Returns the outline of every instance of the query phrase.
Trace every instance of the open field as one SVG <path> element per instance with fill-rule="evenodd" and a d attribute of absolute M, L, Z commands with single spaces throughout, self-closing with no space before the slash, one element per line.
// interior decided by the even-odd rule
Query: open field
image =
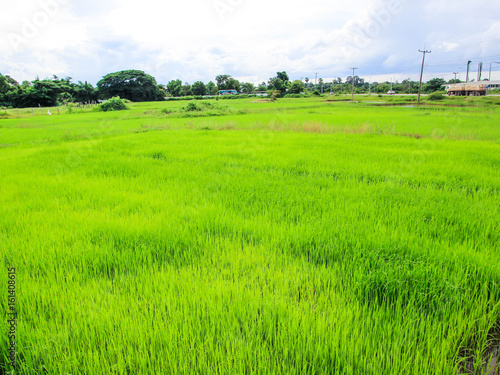
<path fill-rule="evenodd" d="M 453 98 L 417 106 L 408 98 L 357 97 L 358 104 L 344 101 L 348 97 L 281 99 L 272 104 L 263 100 L 213 100 L 198 104 L 199 110 L 187 111 L 187 102 L 140 103 L 123 112 L 94 112 L 92 108 L 61 110 L 61 115 L 31 115 L 31 110 L 10 110 L 0 121 L 0 235 L 3 332 L 7 332 L 7 268 L 16 267 L 17 363 L 14 374 L 451 374 L 482 369 L 495 356 L 500 340 L 500 98 Z M 3 333 L 0 342 L 0 373 L 11 371 L 7 335 Z"/>

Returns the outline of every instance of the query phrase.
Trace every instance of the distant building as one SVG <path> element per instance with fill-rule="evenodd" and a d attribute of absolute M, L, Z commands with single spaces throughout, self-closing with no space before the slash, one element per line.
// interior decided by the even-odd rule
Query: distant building
<path fill-rule="evenodd" d="M 234 90 L 219 90 L 219 95 L 238 95 L 238 92 L 237 91 L 233 89 Z"/>

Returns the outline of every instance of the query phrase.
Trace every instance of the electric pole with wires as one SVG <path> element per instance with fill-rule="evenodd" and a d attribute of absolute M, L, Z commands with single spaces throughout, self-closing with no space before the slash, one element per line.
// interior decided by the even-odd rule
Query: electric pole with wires
<path fill-rule="evenodd" d="M 358 69 L 358 67 L 353 67 L 355 68 L 350 67 L 352 68 L 349 68 L 353 70 L 352 79 L 352 100 L 353 102 L 354 94 L 354 74 L 356 69 Z"/>
<path fill-rule="evenodd" d="M 422 65 L 421 70 L 419 87 L 418 98 L 418 104 L 420 101 L 421 91 L 422 87 L 422 83 L 423 73 L 425 58 L 426 53 L 431 53 L 431 51 L 424 50 L 424 51 L 419 50 L 420 53 L 423 53 Z"/>

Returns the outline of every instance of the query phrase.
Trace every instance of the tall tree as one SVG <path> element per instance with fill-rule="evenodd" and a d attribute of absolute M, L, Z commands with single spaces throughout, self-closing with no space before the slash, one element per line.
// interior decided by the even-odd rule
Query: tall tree
<path fill-rule="evenodd" d="M 284 71 L 282 72 L 277 72 L 277 76 L 275 77 L 271 77 L 269 80 L 268 84 L 268 88 L 282 92 L 280 93 L 285 93 L 290 83 L 289 78 L 288 80 L 288 75 Z"/>
<path fill-rule="evenodd" d="M 175 80 L 173 80 L 168 83 L 167 85 L 167 89 L 169 94 L 175 97 L 177 97 L 181 96 L 182 85 L 182 81 L 179 79 Z"/>
<path fill-rule="evenodd" d="M 255 89 L 254 85 L 251 83 L 242 83 L 241 86 L 241 92 L 246 93 L 250 93 L 254 91 Z"/>
<path fill-rule="evenodd" d="M 206 95 L 206 87 L 204 83 L 200 81 L 198 81 L 192 84 L 191 91 L 193 95 L 197 95 L 201 96 L 202 95 Z"/>
<path fill-rule="evenodd" d="M 281 79 L 284 82 L 288 82 L 289 80 L 289 78 L 286 72 L 284 71 L 282 72 L 277 72 L 277 78 Z"/>
<path fill-rule="evenodd" d="M 304 82 L 303 82 L 300 80 L 296 80 L 292 82 L 290 86 L 289 92 L 294 94 L 298 94 L 304 91 L 305 89 L 305 87 Z"/>
<path fill-rule="evenodd" d="M 434 78 L 427 82 L 427 83 L 424 87 L 424 91 L 428 93 L 433 93 L 431 92 L 442 90 L 442 85 L 446 84 L 446 82 L 444 79 L 440 78 Z"/>
<path fill-rule="evenodd" d="M 208 94 L 209 95 L 216 95 L 218 94 L 218 90 L 217 87 L 213 81 L 210 81 L 206 86 Z"/>
<path fill-rule="evenodd" d="M 73 94 L 74 99 L 78 102 L 86 102 L 97 101 L 99 95 L 99 91 L 91 84 L 86 81 L 84 82 L 79 81 L 77 85 L 74 85 Z"/>
<path fill-rule="evenodd" d="M 191 86 L 186 82 L 182 87 L 181 92 L 181 96 L 188 96 L 192 95 L 191 88 Z"/>
<path fill-rule="evenodd" d="M 219 75 L 216 77 L 216 81 L 218 89 L 219 90 L 224 90 L 228 89 L 227 85 L 228 81 L 231 77 L 232 76 L 226 74 L 224 75 Z"/>
<path fill-rule="evenodd" d="M 100 94 L 105 98 L 116 96 L 138 102 L 145 101 L 152 101 L 163 100 L 163 96 L 162 96 L 155 78 L 139 70 L 127 70 L 108 74 L 102 78 L 97 84 Z"/>

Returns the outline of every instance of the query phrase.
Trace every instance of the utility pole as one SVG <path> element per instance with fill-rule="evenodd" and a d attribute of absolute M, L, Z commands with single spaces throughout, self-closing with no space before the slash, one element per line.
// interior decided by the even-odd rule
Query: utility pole
<path fill-rule="evenodd" d="M 350 67 L 352 68 L 349 68 L 353 70 L 352 79 L 352 100 L 353 102 L 354 88 L 354 74 L 356 69 L 358 69 L 358 67 Z"/>
<path fill-rule="evenodd" d="M 418 98 L 418 104 L 420 101 L 421 91 L 422 85 L 423 71 L 424 67 L 425 57 L 426 53 L 431 53 L 431 51 L 423 50 L 425 51 L 419 50 L 420 53 L 423 53 L 423 56 L 421 70 L 419 87 Z"/>
<path fill-rule="evenodd" d="M 458 73 L 459 72 L 454 72 L 451 74 L 454 74 L 454 79 L 456 82 L 456 76 Z"/>
<path fill-rule="evenodd" d="M 317 79 L 318 73 L 315 73 L 315 90 L 317 87 Z"/>
<path fill-rule="evenodd" d="M 472 61 L 469 60 L 467 64 L 467 69 L 466 82 L 470 81 L 469 80 L 469 71 L 470 65 Z"/>
<path fill-rule="evenodd" d="M 489 81 L 491 81 L 491 75 L 492 63 L 499 64 L 500 64 L 500 62 L 492 61 L 494 62 L 490 62 L 489 77 Z"/>

